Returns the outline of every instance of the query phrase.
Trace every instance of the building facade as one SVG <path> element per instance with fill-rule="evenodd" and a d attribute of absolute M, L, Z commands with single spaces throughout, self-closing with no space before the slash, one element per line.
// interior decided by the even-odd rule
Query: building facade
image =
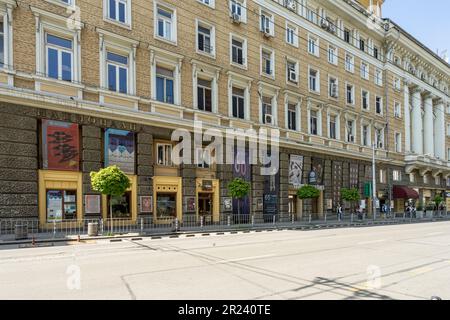
<path fill-rule="evenodd" d="M 383 1 L 317 0 L 191 0 L 187 1 L 105 0 L 0 0 L 0 142 L 0 218 L 32 218 L 44 223 L 106 216 L 111 201 L 115 217 L 133 221 L 145 215 L 159 221 L 199 214 L 217 222 L 219 215 L 236 212 L 237 204 L 231 201 L 226 185 L 236 176 L 251 181 L 251 194 L 243 203 L 243 214 L 293 214 L 299 218 L 310 213 L 320 216 L 335 209 L 341 201 L 341 188 L 359 188 L 369 215 L 371 211 L 372 152 L 375 148 L 378 199 L 402 212 L 406 201 L 418 198 L 418 204 L 425 204 L 450 187 L 450 96 L 450 66 L 393 22 L 380 18 Z M 260 165 L 249 164 L 249 146 L 241 152 L 246 160 L 242 165 L 201 163 L 176 165 L 171 156 L 176 144 L 171 138 L 175 130 L 184 129 L 194 134 L 194 121 L 201 121 L 204 129 L 280 129 L 280 170 L 273 176 L 261 176 Z M 130 178 L 132 185 L 124 196 L 107 199 L 91 189 L 89 173 L 109 165 L 118 165 Z M 321 192 L 319 199 L 302 201 L 296 197 L 297 188 L 313 183 Z M 192 155 L 207 156 L 201 149 L 192 147 Z"/>

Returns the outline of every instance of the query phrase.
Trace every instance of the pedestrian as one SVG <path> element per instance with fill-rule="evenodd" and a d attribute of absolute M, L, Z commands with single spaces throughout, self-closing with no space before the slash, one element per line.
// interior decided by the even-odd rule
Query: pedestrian
<path fill-rule="evenodd" d="M 358 207 L 357 210 L 357 215 L 359 220 L 362 220 L 363 218 L 363 211 L 361 207 Z"/>
<path fill-rule="evenodd" d="M 341 221 L 342 215 L 342 208 L 340 204 L 338 204 L 337 209 L 337 217 L 338 221 Z"/>

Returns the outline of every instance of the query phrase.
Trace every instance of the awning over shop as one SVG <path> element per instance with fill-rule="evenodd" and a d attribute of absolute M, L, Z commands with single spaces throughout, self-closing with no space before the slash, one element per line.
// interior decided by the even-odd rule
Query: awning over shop
<path fill-rule="evenodd" d="M 415 190 L 405 186 L 394 186 L 393 189 L 393 195 L 394 199 L 417 199 L 419 198 L 419 194 Z"/>

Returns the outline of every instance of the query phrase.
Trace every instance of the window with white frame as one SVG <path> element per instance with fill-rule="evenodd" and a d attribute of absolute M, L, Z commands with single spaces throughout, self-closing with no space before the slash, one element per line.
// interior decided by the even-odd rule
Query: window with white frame
<path fill-rule="evenodd" d="M 382 115 L 383 113 L 383 101 L 382 97 L 378 96 L 376 96 L 375 101 L 375 109 L 377 110 L 375 110 L 377 114 Z"/>
<path fill-rule="evenodd" d="M 354 85 L 350 84 L 347 84 L 346 87 L 346 100 L 347 104 L 354 105 L 355 99 L 355 89 Z"/>
<path fill-rule="evenodd" d="M 354 70 L 354 57 L 352 55 L 348 54 L 346 54 L 345 57 L 345 67 L 346 71 L 352 72 L 353 74 Z"/>
<path fill-rule="evenodd" d="M 246 0 L 231 0 L 229 1 L 230 9 L 230 14 L 233 19 L 238 21 L 239 22 L 246 22 Z"/>
<path fill-rule="evenodd" d="M 344 41 L 348 43 L 352 42 L 351 41 L 351 31 L 349 29 L 345 28 L 344 31 Z"/>
<path fill-rule="evenodd" d="M 317 14 L 314 10 L 310 8 L 306 8 L 306 12 L 307 18 L 310 22 L 315 23 L 317 23 L 318 19 Z"/>
<path fill-rule="evenodd" d="M 310 117 L 309 121 L 310 127 L 310 132 L 308 132 L 312 135 L 319 135 L 319 120 L 318 111 L 316 110 L 310 110 Z"/>
<path fill-rule="evenodd" d="M 288 59 L 286 60 L 287 74 L 287 81 L 290 83 L 294 84 L 298 84 L 298 62 L 293 60 Z"/>
<path fill-rule="evenodd" d="M 448 148 L 447 151 L 447 159 L 450 163 L 450 148 Z"/>
<path fill-rule="evenodd" d="M 394 117 L 399 118 L 401 118 L 401 104 L 399 102 L 395 101 L 394 102 Z"/>
<path fill-rule="evenodd" d="M 231 35 L 231 63 L 234 64 L 238 65 L 243 67 L 246 66 L 247 48 L 246 40 L 241 38 L 239 38 L 233 35 Z"/>
<path fill-rule="evenodd" d="M 264 96 L 263 96 L 261 100 L 261 110 L 262 122 L 263 124 L 274 125 L 274 116 L 273 112 L 274 112 L 272 103 L 273 103 L 272 97 Z"/>
<path fill-rule="evenodd" d="M 360 38 L 359 43 L 359 48 L 361 51 L 365 51 L 366 46 L 365 45 L 365 40 L 362 38 Z"/>
<path fill-rule="evenodd" d="M 274 16 L 271 14 L 265 11 L 261 10 L 260 13 L 260 31 L 269 36 L 274 36 Z"/>
<path fill-rule="evenodd" d="M 336 47 L 329 45 L 328 50 L 328 62 L 332 64 L 337 65 L 338 63 L 338 49 Z"/>
<path fill-rule="evenodd" d="M 215 6 L 215 0 L 197 0 L 200 2 L 212 8 L 216 7 Z"/>
<path fill-rule="evenodd" d="M 368 80 L 369 80 L 369 65 L 365 62 L 361 62 L 361 78 Z"/>
<path fill-rule="evenodd" d="M 172 144 L 166 143 L 157 143 L 157 165 L 162 166 L 171 166 L 173 165 L 172 158 Z"/>
<path fill-rule="evenodd" d="M 3 68 L 5 64 L 5 38 L 4 25 L 3 21 L 0 21 L 0 68 Z M 1 20 L 1 16 L 0 18 Z"/>
<path fill-rule="evenodd" d="M 46 75 L 51 78 L 72 82 L 73 78 L 73 43 L 72 39 L 65 38 L 57 36 L 53 34 L 47 32 L 45 36 L 46 67 Z"/>
<path fill-rule="evenodd" d="M 409 180 L 412 184 L 413 183 L 416 181 L 416 177 L 415 173 L 410 173 L 409 176 Z"/>
<path fill-rule="evenodd" d="M 328 130 L 328 134 L 330 139 L 338 139 L 338 116 L 335 114 L 330 114 L 329 117 Z"/>
<path fill-rule="evenodd" d="M 395 152 L 400 153 L 402 150 L 402 146 L 401 133 L 396 132 L 394 135 L 394 144 Z"/>
<path fill-rule="evenodd" d="M 448 123 L 447 126 L 447 136 L 449 136 L 450 138 L 450 123 Z"/>
<path fill-rule="evenodd" d="M 288 23 L 286 23 L 286 42 L 291 45 L 297 47 L 298 47 L 298 28 Z"/>
<path fill-rule="evenodd" d="M 161 102 L 172 104 L 175 102 L 174 97 L 175 93 L 174 86 L 174 70 L 166 68 L 167 67 L 157 66 L 156 69 L 156 99 Z"/>
<path fill-rule="evenodd" d="M 435 179 L 435 184 L 439 186 L 440 184 L 441 186 L 441 177 L 440 176 L 436 176 Z"/>
<path fill-rule="evenodd" d="M 81 72 L 80 67 L 81 59 L 79 38 L 80 40 L 81 30 L 85 25 L 81 22 L 70 28 L 67 27 L 67 18 L 63 16 L 55 15 L 43 10 L 31 6 L 32 13 L 36 16 L 36 32 L 35 36 L 36 58 L 36 74 L 38 75 L 69 82 L 78 82 L 81 78 Z M 4 45 L 0 51 L 3 51 L 5 61 L 10 63 L 12 56 L 10 45 L 12 39 L 10 38 L 11 30 L 9 24 L 4 24 L 12 15 L 5 14 L 2 18 L 1 15 L 2 4 L 0 1 L 0 19 L 3 18 L 3 27 Z M 9 12 L 10 8 L 5 8 Z"/>
<path fill-rule="evenodd" d="M 369 106 L 370 99 L 370 95 L 368 91 L 364 90 L 362 90 L 361 93 L 361 103 L 362 109 L 367 111 L 368 110 L 370 109 L 370 104 Z"/>
<path fill-rule="evenodd" d="M 329 97 L 337 99 L 338 97 L 338 79 L 332 76 L 329 76 Z"/>
<path fill-rule="evenodd" d="M 450 177 L 447 177 L 446 182 L 446 186 L 449 187 L 450 187 Z"/>
<path fill-rule="evenodd" d="M 424 184 L 428 184 L 429 182 L 429 178 L 428 174 L 425 174 L 423 177 L 423 182 Z"/>
<path fill-rule="evenodd" d="M 155 23 L 154 31 L 155 29 L 155 37 L 168 41 L 176 43 L 177 39 L 177 25 L 176 10 L 171 7 L 154 2 L 155 4 L 155 11 L 154 9 L 155 17 L 154 19 Z"/>
<path fill-rule="evenodd" d="M 210 55 L 214 55 L 215 53 L 215 29 L 213 26 L 209 25 L 206 24 L 197 20 L 196 22 L 197 26 L 197 48 L 198 52 L 203 53 Z"/>
<path fill-rule="evenodd" d="M 384 149 L 384 129 L 380 128 L 375 128 L 375 144 L 377 149 Z"/>
<path fill-rule="evenodd" d="M 8 6 L 0 1 L 0 68 L 13 69 L 12 55 L 13 51 L 12 44 L 12 39 L 11 39 L 13 23 L 12 24 L 13 14 L 13 6 Z"/>
<path fill-rule="evenodd" d="M 130 25 L 131 15 L 131 0 L 104 0 L 104 4 L 106 11 L 106 18 L 113 21 L 126 25 Z"/>
<path fill-rule="evenodd" d="M 399 170 L 393 170 L 393 181 L 401 181 L 402 179 L 401 171 Z"/>
<path fill-rule="evenodd" d="M 383 74 L 381 70 L 380 69 L 376 69 L 375 72 L 375 84 L 381 86 L 382 86 L 383 82 Z"/>
<path fill-rule="evenodd" d="M 319 38 L 316 37 L 311 35 L 308 35 L 308 52 L 313 55 L 319 57 L 320 53 L 319 48 Z"/>
<path fill-rule="evenodd" d="M 206 169 L 210 168 L 211 161 L 212 159 L 211 150 L 206 148 L 196 148 L 196 163 L 198 168 Z"/>
<path fill-rule="evenodd" d="M 376 59 L 380 59 L 379 55 L 379 51 L 378 47 L 374 46 L 373 49 L 373 55 Z"/>
<path fill-rule="evenodd" d="M 109 91 L 119 92 L 124 94 L 128 94 L 128 85 L 129 63 L 129 57 L 127 56 L 108 51 L 106 55 L 107 75 L 107 83 Z"/>
<path fill-rule="evenodd" d="M 261 70 L 262 74 L 267 76 L 274 77 L 274 51 L 269 49 L 263 48 L 261 50 Z"/>
<path fill-rule="evenodd" d="M 288 102 L 287 105 L 287 128 L 290 130 L 297 131 L 298 129 L 298 121 L 299 115 L 298 108 L 298 104 L 293 104 L 295 103 Z"/>
<path fill-rule="evenodd" d="M 212 82 L 213 81 L 204 79 L 198 78 L 197 81 L 197 109 L 199 110 L 211 112 L 214 110 L 212 110 L 213 100 Z"/>
<path fill-rule="evenodd" d="M 347 119 L 346 124 L 346 142 L 349 143 L 355 143 L 356 141 L 355 135 L 356 129 L 356 121 L 353 119 Z"/>
<path fill-rule="evenodd" d="M 309 89 L 311 92 L 320 93 L 320 74 L 318 70 L 311 68 L 309 68 Z"/>
<path fill-rule="evenodd" d="M 240 88 L 236 87 L 232 87 L 232 116 L 236 118 L 243 119 L 246 117 L 245 112 L 246 107 L 245 104 L 245 98 L 246 94 L 245 93 L 245 89 Z"/>
<path fill-rule="evenodd" d="M 361 140 L 363 141 L 361 141 L 363 146 L 368 147 L 371 145 L 370 129 L 370 125 L 366 123 L 363 123 L 362 126 L 362 130 L 361 135 L 362 133 Z"/>

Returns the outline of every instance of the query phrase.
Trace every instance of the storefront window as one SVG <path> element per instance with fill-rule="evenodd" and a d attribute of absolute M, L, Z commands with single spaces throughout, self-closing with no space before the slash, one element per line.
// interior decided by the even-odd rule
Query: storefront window
<path fill-rule="evenodd" d="M 158 193 L 157 196 L 156 202 L 157 214 L 158 218 L 161 218 L 176 217 L 176 193 Z"/>
<path fill-rule="evenodd" d="M 112 214 L 113 218 L 131 218 L 131 192 L 126 192 L 124 195 L 120 196 L 114 196 L 110 197 L 110 201 L 108 204 L 108 211 L 109 209 L 109 205 L 112 204 Z"/>
<path fill-rule="evenodd" d="M 76 194 L 76 190 L 47 190 L 47 221 L 53 221 L 72 220 L 76 219 L 77 213 Z"/>

